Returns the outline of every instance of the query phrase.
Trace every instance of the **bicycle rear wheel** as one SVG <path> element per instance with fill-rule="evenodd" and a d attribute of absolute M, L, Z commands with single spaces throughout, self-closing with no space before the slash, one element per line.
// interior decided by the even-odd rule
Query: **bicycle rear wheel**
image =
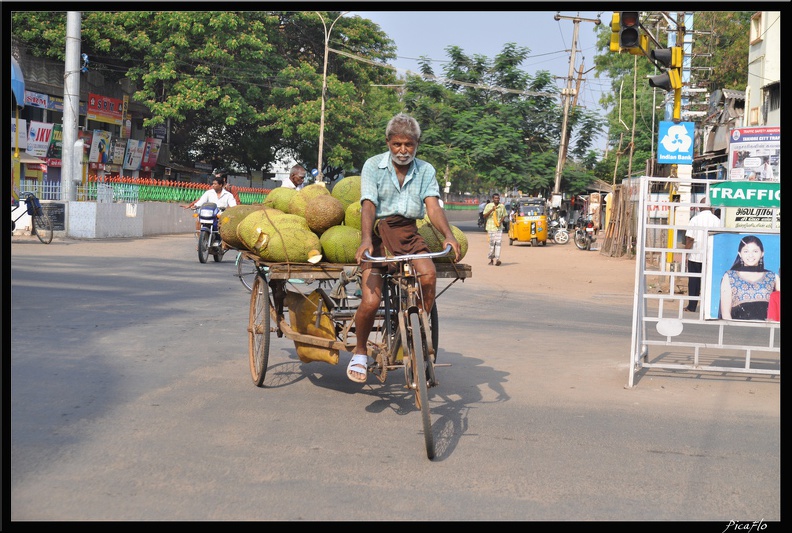
<path fill-rule="evenodd" d="M 40 208 L 37 215 L 36 213 L 32 218 L 32 227 L 33 231 L 41 242 L 44 244 L 50 244 L 53 238 L 53 229 L 51 221 L 48 215 Z"/>
<path fill-rule="evenodd" d="M 427 380 L 427 364 L 432 364 L 427 361 L 424 349 L 426 345 L 426 332 L 422 318 L 422 314 L 415 310 L 408 313 L 407 340 L 405 356 L 409 358 L 409 365 L 411 369 L 411 376 L 413 383 L 410 383 L 416 394 L 416 405 L 421 412 L 427 457 L 432 460 L 435 456 L 435 450 L 429 402 Z"/>
<path fill-rule="evenodd" d="M 265 280 L 257 276 L 252 286 L 248 329 L 249 335 L 249 359 L 251 375 L 256 386 L 262 387 L 265 378 L 268 362 L 270 338 L 270 309 L 269 288 Z"/>

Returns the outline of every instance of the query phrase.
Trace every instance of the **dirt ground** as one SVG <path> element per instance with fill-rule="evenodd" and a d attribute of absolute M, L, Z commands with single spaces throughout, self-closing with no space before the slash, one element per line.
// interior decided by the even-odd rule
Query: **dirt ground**
<path fill-rule="evenodd" d="M 583 299 L 600 300 L 607 297 L 632 298 L 636 279 L 636 259 L 625 257 L 611 257 L 601 254 L 599 250 L 585 251 L 579 250 L 571 240 L 562 246 L 549 241 L 546 245 L 533 248 L 527 243 L 515 242 L 512 246 L 504 232 L 501 254 L 501 266 L 488 265 L 488 244 L 486 232 L 480 229 L 469 229 L 469 225 L 463 220 L 457 220 L 452 216 L 448 216 L 451 223 L 460 227 L 468 237 L 469 249 L 462 262 L 472 266 L 473 280 L 496 284 L 506 289 L 522 290 L 554 297 L 579 301 Z"/>

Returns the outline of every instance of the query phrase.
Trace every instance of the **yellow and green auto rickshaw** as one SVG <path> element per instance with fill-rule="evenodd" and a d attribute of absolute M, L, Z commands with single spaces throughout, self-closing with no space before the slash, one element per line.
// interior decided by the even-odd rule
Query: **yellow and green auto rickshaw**
<path fill-rule="evenodd" d="M 546 212 L 546 201 L 542 198 L 529 197 L 514 199 L 511 205 L 509 230 L 508 232 L 509 244 L 513 245 L 515 241 L 520 242 L 530 242 L 535 248 L 540 242 L 543 246 L 547 244 L 548 234 L 548 222 Z"/>

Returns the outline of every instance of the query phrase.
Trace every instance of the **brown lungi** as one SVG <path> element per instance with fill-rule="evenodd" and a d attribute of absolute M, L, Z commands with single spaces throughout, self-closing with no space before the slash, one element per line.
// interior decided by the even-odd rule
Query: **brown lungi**
<path fill-rule="evenodd" d="M 371 255 L 375 257 L 425 253 L 430 253 L 429 248 L 422 236 L 418 233 L 416 221 L 396 214 L 382 219 L 375 220 L 372 238 L 373 251 Z M 380 268 L 385 267 L 394 263 L 384 263 L 362 262 L 360 266 L 362 270 L 373 268 Z"/>

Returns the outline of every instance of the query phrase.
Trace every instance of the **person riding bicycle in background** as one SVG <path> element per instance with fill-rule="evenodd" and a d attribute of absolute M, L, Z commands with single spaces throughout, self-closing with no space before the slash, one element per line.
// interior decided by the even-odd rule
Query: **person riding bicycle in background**
<path fill-rule="evenodd" d="M 363 384 L 366 380 L 368 363 L 367 343 L 382 296 L 383 275 L 387 266 L 382 263 L 363 262 L 365 252 L 374 257 L 394 255 L 429 253 L 428 245 L 418 232 L 417 221 L 427 214 L 432 225 L 444 236 L 443 247 L 450 245 L 456 258 L 461 257 L 460 245 L 454 236 L 443 209 L 439 204 L 440 194 L 435 168 L 426 161 L 415 158 L 421 135 L 421 128 L 413 117 L 400 112 L 387 123 L 385 139 L 389 150 L 368 159 L 361 170 L 361 244 L 356 253 L 356 261 L 361 270 L 361 301 L 355 316 L 356 346 L 347 369 L 349 379 Z M 436 287 L 436 269 L 431 257 L 414 260 L 414 265 L 422 287 L 424 309 L 428 314 L 434 306 Z"/>

